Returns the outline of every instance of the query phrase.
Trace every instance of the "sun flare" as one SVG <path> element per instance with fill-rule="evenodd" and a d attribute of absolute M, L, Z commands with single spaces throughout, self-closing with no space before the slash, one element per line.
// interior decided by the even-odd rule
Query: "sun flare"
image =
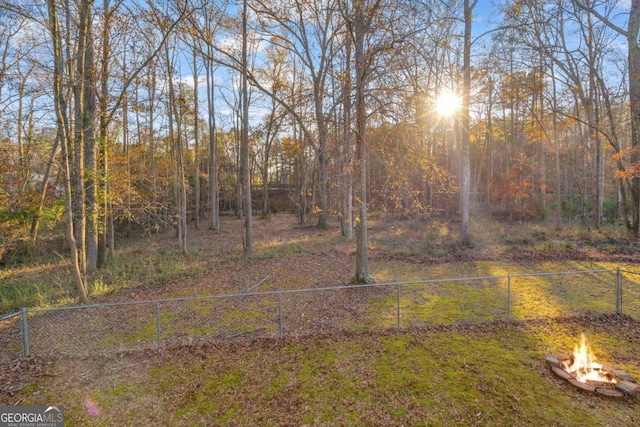
<path fill-rule="evenodd" d="M 436 110 L 439 115 L 444 116 L 450 116 L 456 112 L 460 107 L 461 101 L 459 96 L 452 92 L 445 92 L 440 94 L 437 98 L 436 103 Z"/>

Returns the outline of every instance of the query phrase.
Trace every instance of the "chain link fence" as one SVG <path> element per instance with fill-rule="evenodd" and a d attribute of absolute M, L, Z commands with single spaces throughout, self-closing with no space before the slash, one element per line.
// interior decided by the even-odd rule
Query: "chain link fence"
<path fill-rule="evenodd" d="M 2 364 L 10 362 L 12 356 L 24 353 L 21 335 L 22 330 L 20 320 L 21 312 L 7 314 L 9 315 L 0 316 L 0 364 Z"/>
<path fill-rule="evenodd" d="M 156 348 L 243 336 L 281 338 L 285 336 L 315 335 L 340 331 L 367 331 L 390 328 L 403 328 L 424 325 L 444 325 L 563 317 L 588 314 L 625 314 L 640 320 L 640 273 L 618 269 L 612 270 L 595 270 L 474 277 L 258 292 L 54 308 L 28 309 L 0 318 L 0 363 L 20 354 L 50 354 L 85 357 Z"/>

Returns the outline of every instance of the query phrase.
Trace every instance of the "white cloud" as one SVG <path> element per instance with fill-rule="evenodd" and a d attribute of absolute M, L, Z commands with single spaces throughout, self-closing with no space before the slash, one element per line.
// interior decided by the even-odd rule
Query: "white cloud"
<path fill-rule="evenodd" d="M 178 79 L 179 82 L 188 86 L 192 88 L 195 86 L 195 81 L 194 76 L 193 74 L 189 74 Z M 202 75 L 198 75 L 198 83 L 199 87 L 201 87 L 206 84 L 206 77 Z"/>
<path fill-rule="evenodd" d="M 616 7 L 622 9 L 626 10 L 630 10 L 631 6 L 631 0 L 617 0 L 616 5 Z"/>

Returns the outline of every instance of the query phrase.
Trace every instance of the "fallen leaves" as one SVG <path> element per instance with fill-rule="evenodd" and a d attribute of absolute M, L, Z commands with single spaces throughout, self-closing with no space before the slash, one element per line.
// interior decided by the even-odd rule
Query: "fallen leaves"
<path fill-rule="evenodd" d="M 90 345 L 100 340 L 100 333 L 119 338 L 132 327 L 131 344 L 96 354 L 85 341 L 66 341 L 85 350 L 61 360 L 41 347 L 35 358 L 0 357 L 0 402 L 6 405 L 58 396 L 77 425 L 90 424 L 97 416 L 105 424 L 177 423 L 188 425 L 234 424 L 287 425 L 410 425 L 428 421 L 438 424 L 504 423 L 508 414 L 518 414 L 524 424 L 537 422 L 538 411 L 546 421 L 576 405 L 596 418 L 613 410 L 579 396 L 574 404 L 568 403 L 565 390 L 547 391 L 539 385 L 514 387 L 514 383 L 545 381 L 553 383 L 538 356 L 557 351 L 579 331 L 586 329 L 617 343 L 606 356 L 639 374 L 640 324 L 630 316 L 592 315 L 520 322 L 458 323 L 450 325 L 418 325 L 405 329 L 365 329 L 374 301 L 388 297 L 390 291 L 375 287 L 284 295 L 281 302 L 286 338 L 277 340 L 278 299 L 261 301 L 249 296 L 219 304 L 163 307 L 163 343 L 160 352 L 154 348 L 156 311 L 103 311 L 100 316 L 84 316 L 81 322 L 66 314 L 46 319 L 58 330 L 73 337 L 82 326 L 89 326 Z M 238 239 L 233 233 L 194 233 L 195 245 L 218 245 L 216 258 L 200 265 L 196 255 L 188 261 L 205 267 L 204 272 L 156 285 L 133 286 L 128 290 L 96 297 L 96 303 L 234 293 L 249 290 L 262 291 L 325 287 L 346 284 L 353 274 L 353 244 L 340 238 L 338 229 L 316 234 L 315 229 L 294 226 L 290 216 L 259 223 L 255 257 L 241 258 L 232 250 Z M 488 245 L 448 251 L 443 254 L 394 252 L 378 240 L 387 228 L 381 225 L 372 235 L 372 266 L 379 260 L 397 260 L 398 280 L 408 262 L 421 270 L 425 264 L 487 260 L 592 259 L 638 261 L 639 255 L 632 252 L 613 255 L 592 250 L 540 251 L 525 248 L 510 253 Z M 2 349 L 20 349 L 20 329 L 15 322 L 0 333 Z M 522 372 L 500 370 L 498 365 L 506 361 L 514 362 Z M 634 410 L 622 406 L 614 416 L 623 421 Z M 104 420 L 117 407 L 128 418 Z M 158 236 L 153 245 L 176 243 Z M 242 329 L 242 323 L 251 321 L 253 329 Z M 200 330 L 186 333 L 184 328 L 197 326 Z M 143 338 L 148 345 L 136 347 Z"/>

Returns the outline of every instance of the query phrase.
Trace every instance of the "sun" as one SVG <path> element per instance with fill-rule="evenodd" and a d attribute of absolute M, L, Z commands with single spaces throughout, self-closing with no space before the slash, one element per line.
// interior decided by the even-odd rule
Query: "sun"
<path fill-rule="evenodd" d="M 436 110 L 439 115 L 444 116 L 450 116 L 459 110 L 461 104 L 461 100 L 459 96 L 452 92 L 444 92 L 439 94 L 436 100 Z"/>

